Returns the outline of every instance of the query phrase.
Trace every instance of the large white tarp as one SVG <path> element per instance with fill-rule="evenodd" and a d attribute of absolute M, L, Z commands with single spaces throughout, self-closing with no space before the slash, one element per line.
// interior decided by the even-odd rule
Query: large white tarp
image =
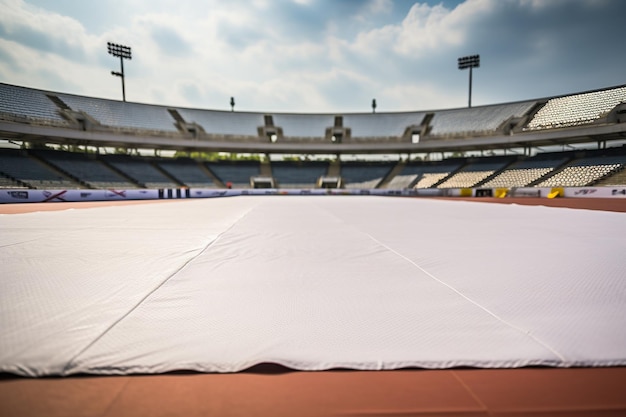
<path fill-rule="evenodd" d="M 306 371 L 343 367 L 359 369 L 478 367 L 565 366 L 626 366 L 626 214 L 595 211 L 437 200 L 364 196 L 251 196 L 0 216 L 0 371 L 26 375 L 152 373 L 180 370 L 233 372 L 267 361 Z"/>

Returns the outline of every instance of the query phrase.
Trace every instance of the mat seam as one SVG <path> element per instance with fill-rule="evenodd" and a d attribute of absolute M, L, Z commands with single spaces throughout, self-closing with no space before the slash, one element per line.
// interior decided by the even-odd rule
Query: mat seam
<path fill-rule="evenodd" d="M 151 290 L 143 297 L 130 309 L 110 325 L 99 335 L 90 342 L 67 362 L 60 375 L 68 375 L 76 360 L 93 346 L 122 321 L 131 314 L 153 294 L 196 259 L 204 253 L 217 242 L 218 242 L 223 235 L 227 233 L 248 215 L 252 210 L 258 206 L 258 204 L 247 210 L 247 211 L 225 230 L 218 234 L 216 238 L 207 243 L 200 252 L 186 261 L 172 273 Z"/>
<path fill-rule="evenodd" d="M 448 288 L 502 323 L 522 333 L 551 352 L 563 362 L 568 362 L 566 358 L 562 354 L 552 347 L 535 336 L 529 331 L 506 320 L 471 298 L 467 296 L 451 285 L 441 280 L 415 262 L 414 261 L 385 244 L 366 232 L 362 232 L 379 245 L 385 248 L 411 264 L 435 281 Z"/>

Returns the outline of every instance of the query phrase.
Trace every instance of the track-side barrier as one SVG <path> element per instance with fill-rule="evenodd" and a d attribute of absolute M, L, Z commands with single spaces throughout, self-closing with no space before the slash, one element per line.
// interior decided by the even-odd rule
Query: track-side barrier
<path fill-rule="evenodd" d="M 564 195 L 564 188 L 558 187 L 556 188 L 552 188 L 550 192 L 547 197 L 551 199 L 561 197 L 565 196 Z"/>
<path fill-rule="evenodd" d="M 626 198 L 626 186 L 616 187 L 529 188 L 481 188 L 473 189 L 469 188 L 459 189 L 274 189 L 212 189 L 190 188 L 157 189 L 105 190 L 64 190 L 60 189 L 50 190 L 14 189 L 0 189 L 0 203 L 59 202 L 104 201 L 179 199 L 223 197 L 249 195 L 364 195 L 387 196 L 424 197 L 495 197 L 499 198 L 516 197 L 535 197 L 549 198 L 562 197 L 585 198 Z"/>

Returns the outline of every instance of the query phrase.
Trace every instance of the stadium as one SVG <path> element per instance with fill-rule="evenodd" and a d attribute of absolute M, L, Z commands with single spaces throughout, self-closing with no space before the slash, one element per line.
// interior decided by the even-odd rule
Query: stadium
<path fill-rule="evenodd" d="M 3 264 L 0 357 L 2 409 L 5 415 L 337 415 L 625 415 L 623 385 L 626 380 L 626 293 L 623 252 L 626 247 L 626 85 L 551 97 L 474 107 L 413 112 L 321 114 L 223 111 L 124 102 L 0 83 L 0 203 L 0 258 Z"/>

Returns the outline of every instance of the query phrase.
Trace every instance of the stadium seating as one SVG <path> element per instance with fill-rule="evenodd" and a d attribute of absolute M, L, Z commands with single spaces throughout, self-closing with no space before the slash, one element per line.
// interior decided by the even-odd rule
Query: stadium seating
<path fill-rule="evenodd" d="M 437 188 L 470 188 L 477 185 L 504 167 L 512 162 L 512 158 L 493 157 L 491 158 L 482 158 L 478 161 L 467 164 L 462 170 L 456 173 L 437 186 Z"/>
<path fill-rule="evenodd" d="M 57 94 L 58 97 L 73 110 L 85 112 L 103 125 L 116 128 L 135 129 L 154 131 L 161 131 L 178 132 L 175 122 L 165 107 L 126 102 L 62 94 Z"/>
<path fill-rule="evenodd" d="M 391 179 L 385 188 L 392 189 L 400 189 L 409 188 L 412 182 L 417 178 L 418 174 L 413 175 L 397 175 Z"/>
<path fill-rule="evenodd" d="M 25 186 L 10 178 L 5 176 L 1 173 L 0 174 L 0 189 L 16 189 L 29 188 Z"/>
<path fill-rule="evenodd" d="M 50 92 L 0 83 L 0 119 L 2 139 L 23 146 L 24 151 L 6 150 L 0 156 L 0 187 L 63 188 L 120 188 L 223 187 L 230 183 L 234 187 L 251 187 L 251 178 L 270 180 L 271 185 L 292 188 L 315 187 L 320 176 L 341 179 L 339 183 L 348 188 L 464 188 L 473 187 L 574 186 L 623 184 L 626 180 L 620 173 L 626 164 L 624 150 L 610 151 L 624 137 L 623 120 L 626 86 L 553 98 L 457 109 L 387 113 L 307 114 L 222 111 L 149 105 Z M 446 159 L 440 162 L 372 162 L 369 158 L 353 162 L 351 155 L 387 153 L 403 156 L 450 154 L 516 147 L 524 148 L 524 156 L 554 146 L 562 147 L 562 152 L 502 160 L 498 157 Z M 159 158 L 111 154 L 120 148 L 143 149 L 163 149 L 214 154 L 222 152 L 270 155 L 273 163 L 241 160 L 202 162 L 181 158 Z M 342 155 L 332 162 L 275 161 L 274 154 Z M 599 151 L 565 151 L 566 147 L 576 149 L 583 140 L 594 141 Z M 65 149 L 85 145 L 79 154 L 42 149 L 61 146 Z M 563 127 L 576 127 L 570 137 L 568 130 L 549 131 Z M 331 144 L 329 134 L 338 139 Z"/>
<path fill-rule="evenodd" d="M 273 117 L 274 126 L 282 128 L 284 137 L 319 138 L 323 138 L 325 134 L 325 129 L 333 126 L 334 120 L 334 116 L 330 115 L 306 114 L 274 114 Z"/>
<path fill-rule="evenodd" d="M 476 107 L 462 109 L 442 110 L 435 112 L 434 116 L 431 122 L 431 129 L 428 135 L 437 136 L 453 136 L 465 134 L 471 135 L 486 134 L 494 134 L 502 124 L 511 118 L 524 116 L 536 103 L 534 100 L 525 102 Z"/>
<path fill-rule="evenodd" d="M 395 164 L 386 162 L 380 163 L 356 162 L 343 162 L 341 168 L 341 176 L 345 186 L 345 188 L 376 188 L 380 183 L 389 173 Z"/>
<path fill-rule="evenodd" d="M 4 149 L 0 151 L 0 172 L 25 183 L 31 188 L 40 189 L 75 189 L 82 188 L 79 184 L 64 176 L 59 172 L 39 161 L 31 157 L 19 150 L 12 150 Z"/>
<path fill-rule="evenodd" d="M 328 162 L 303 162 L 280 161 L 272 163 L 272 173 L 275 180 L 280 188 L 315 188 L 319 178 L 327 174 L 328 166 Z"/>
<path fill-rule="evenodd" d="M 45 160 L 52 165 L 80 180 L 92 188 L 98 189 L 111 188 L 120 189 L 137 188 L 137 185 L 129 181 L 96 158 L 96 155 L 87 155 L 83 153 L 71 152 L 45 151 L 34 151 L 40 158 Z"/>
<path fill-rule="evenodd" d="M 58 108 L 46 95 L 43 91 L 0 83 L 0 112 L 18 117 L 24 119 L 29 119 L 44 124 L 51 124 L 64 126 L 68 124 L 64 118 L 58 113 Z"/>
<path fill-rule="evenodd" d="M 591 185 L 601 179 L 621 170 L 626 163 L 626 156 L 610 156 L 606 157 L 589 157 L 580 159 L 573 162 L 540 183 L 536 184 L 537 187 L 543 187 L 584 186 Z"/>
<path fill-rule="evenodd" d="M 274 161 L 263 170 L 257 161 L 230 161 L 198 162 L 189 158 L 164 158 L 121 155 L 100 155 L 60 151 L 3 149 L 0 153 L 0 188 L 20 188 L 22 183 L 31 188 L 76 188 L 115 189 L 144 187 L 149 188 L 171 188 L 180 187 L 201 188 L 224 187 L 229 181 L 234 188 L 250 188 L 250 178 L 261 176 L 273 177 L 276 186 L 283 188 L 315 188 L 320 177 L 329 175 L 330 163 L 317 161 Z M 487 188 L 583 186 L 593 185 L 602 180 L 599 185 L 624 185 L 625 177 L 626 155 L 608 150 L 543 154 L 532 157 L 504 157 L 460 158 L 434 162 L 413 161 L 408 163 L 348 161 L 342 161 L 340 175 L 346 188 L 385 188 L 389 189 L 412 188 L 460 188 L 483 187 Z"/>
<path fill-rule="evenodd" d="M 127 177 L 132 179 L 145 188 L 172 188 L 180 186 L 172 179 L 167 176 L 153 165 L 146 159 L 139 157 L 134 157 L 123 155 L 103 155 L 102 160 L 119 171 Z"/>
<path fill-rule="evenodd" d="M 429 188 L 450 175 L 450 173 L 458 169 L 464 161 L 458 160 L 450 160 L 441 162 L 412 162 L 407 164 L 404 168 L 397 176 L 401 184 L 408 184 L 403 187 L 410 187 L 411 184 L 414 184 L 413 188 Z M 389 183 L 388 188 L 395 188 L 394 179 Z"/>
<path fill-rule="evenodd" d="M 499 174 L 498 176 L 481 185 L 487 188 L 514 187 L 522 187 L 527 186 L 538 179 L 544 176 L 555 168 L 528 168 L 526 169 L 508 169 Z"/>
<path fill-rule="evenodd" d="M 593 185 L 598 186 L 609 186 L 626 185 L 626 164 L 622 164 L 621 168 L 619 168 L 614 171 L 608 176 L 600 180 Z"/>
<path fill-rule="evenodd" d="M 206 132 L 215 135 L 219 135 L 251 137 L 258 137 L 258 127 L 264 126 L 264 121 L 263 114 L 259 113 L 231 112 L 194 109 L 184 109 L 178 108 L 177 110 L 187 123 L 196 123 L 202 127 Z"/>
<path fill-rule="evenodd" d="M 489 188 L 512 187 L 521 187 L 528 186 L 534 182 L 547 175 L 558 167 L 564 164 L 568 159 L 565 154 L 559 157 L 555 156 L 549 156 L 541 155 L 531 158 L 524 159 L 511 165 L 488 181 L 480 186 Z"/>
<path fill-rule="evenodd" d="M 356 138 L 394 137 L 399 137 L 403 135 L 406 128 L 413 125 L 419 126 L 422 122 L 426 113 L 424 112 L 411 112 L 409 113 L 388 113 L 366 114 L 345 114 L 343 117 L 343 125 L 347 128 L 351 128 L 351 137 Z"/>
<path fill-rule="evenodd" d="M 253 161 L 221 161 L 217 162 L 208 162 L 205 164 L 216 177 L 224 184 L 231 183 L 234 188 L 250 188 L 250 178 L 260 176 L 260 163 Z"/>
<path fill-rule="evenodd" d="M 527 126 L 526 130 L 533 130 L 574 126 L 592 123 L 601 117 L 607 115 L 610 110 L 620 103 L 626 101 L 626 86 L 617 88 L 554 98 L 550 99 L 534 116 Z"/>
<path fill-rule="evenodd" d="M 206 171 L 206 169 L 203 169 L 199 163 L 191 159 L 183 158 L 178 158 L 174 160 L 159 160 L 156 164 L 185 186 L 191 188 L 210 188 L 218 185 L 213 180 Z"/>

